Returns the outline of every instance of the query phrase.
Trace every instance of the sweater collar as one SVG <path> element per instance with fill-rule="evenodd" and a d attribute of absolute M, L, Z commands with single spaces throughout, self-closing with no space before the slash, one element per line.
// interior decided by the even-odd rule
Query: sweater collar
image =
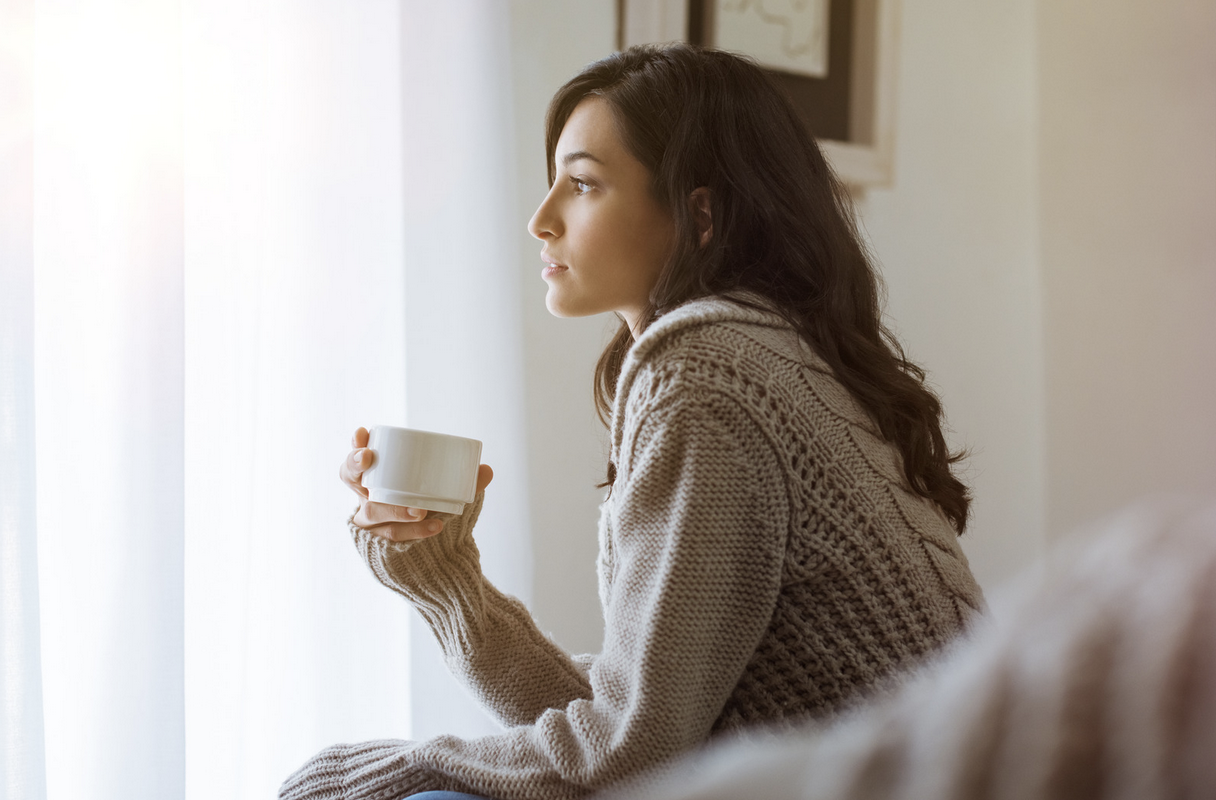
<path fill-rule="evenodd" d="M 639 370 L 661 343 L 678 333 L 692 328 L 713 323 L 734 322 L 789 329 L 789 323 L 774 310 L 771 301 L 759 294 L 748 292 L 739 292 L 726 295 L 705 297 L 688 301 L 655 320 L 634 343 L 626 356 L 616 387 L 612 417 L 612 449 L 615 457 L 621 443 L 624 408 L 632 384 Z"/>

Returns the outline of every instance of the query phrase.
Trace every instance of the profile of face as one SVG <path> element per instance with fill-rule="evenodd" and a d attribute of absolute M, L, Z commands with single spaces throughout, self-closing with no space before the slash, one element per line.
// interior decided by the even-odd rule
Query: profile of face
<path fill-rule="evenodd" d="M 546 305 L 551 313 L 560 317 L 582 316 L 611 311 L 620 313 L 634 331 L 675 241 L 675 225 L 671 213 L 652 195 L 650 171 L 629 152 L 618 134 L 611 107 L 601 98 L 587 97 L 576 106 L 562 130 L 555 148 L 555 178 L 552 186 L 529 223 L 528 231 L 543 242 L 541 257 L 545 264 L 542 275 L 548 286 Z"/>

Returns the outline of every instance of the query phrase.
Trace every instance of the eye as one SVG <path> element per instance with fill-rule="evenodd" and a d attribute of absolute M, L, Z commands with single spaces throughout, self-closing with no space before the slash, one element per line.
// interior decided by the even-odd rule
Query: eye
<path fill-rule="evenodd" d="M 586 181 L 576 177 L 570 177 L 570 181 L 576 195 L 584 195 L 592 189 L 592 185 Z"/>

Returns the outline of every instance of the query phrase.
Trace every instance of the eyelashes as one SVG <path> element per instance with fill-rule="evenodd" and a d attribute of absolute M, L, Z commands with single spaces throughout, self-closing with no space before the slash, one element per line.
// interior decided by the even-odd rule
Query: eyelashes
<path fill-rule="evenodd" d="M 585 194 L 590 191 L 594 186 L 585 180 L 571 176 L 569 180 L 576 196 L 580 196 Z"/>

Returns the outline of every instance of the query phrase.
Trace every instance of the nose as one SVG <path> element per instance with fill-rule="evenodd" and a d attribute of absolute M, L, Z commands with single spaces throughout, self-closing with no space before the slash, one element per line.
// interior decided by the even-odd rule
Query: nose
<path fill-rule="evenodd" d="M 534 237 L 543 241 L 560 236 L 561 232 L 560 218 L 553 207 L 554 195 L 552 187 L 546 196 L 538 207 L 527 226 L 528 232 Z"/>

